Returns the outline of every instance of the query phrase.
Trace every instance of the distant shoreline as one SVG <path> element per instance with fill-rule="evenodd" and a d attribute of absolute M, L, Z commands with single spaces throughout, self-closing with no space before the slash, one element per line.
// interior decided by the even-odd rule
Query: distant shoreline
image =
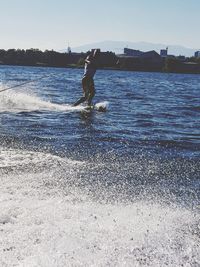
<path fill-rule="evenodd" d="M 0 68 L 1 66 L 16 67 L 27 67 L 44 68 L 50 68 L 67 69 L 82 69 L 85 67 L 81 66 L 76 66 L 70 65 L 62 67 L 58 66 L 38 65 L 23 65 L 15 64 L 17 65 L 11 64 L 4 64 L 0 63 Z M 200 73 L 184 72 L 176 72 L 158 71 L 152 71 L 138 70 L 134 70 L 118 68 L 108 68 L 104 67 L 106 68 L 99 68 L 99 70 L 110 70 L 117 71 L 134 72 L 150 72 L 155 73 L 172 74 L 182 74 L 191 75 L 189 74 L 195 75 L 199 75 Z"/>
<path fill-rule="evenodd" d="M 182 58 L 170 57 L 163 58 L 158 54 L 154 51 L 150 51 L 145 57 L 137 57 L 122 55 L 117 55 L 112 52 L 101 52 L 100 61 L 100 65 L 99 69 L 110 70 L 135 71 L 148 72 L 171 73 L 200 74 L 200 58 L 186 58 L 184 61 Z M 47 51 L 43 52 L 37 49 L 19 50 L 12 49 L 6 50 L 0 49 L 0 66 L 6 66 L 4 65 L 13 66 L 47 67 L 64 68 L 83 68 L 84 64 L 84 60 L 88 53 L 61 53 L 54 51 Z"/>

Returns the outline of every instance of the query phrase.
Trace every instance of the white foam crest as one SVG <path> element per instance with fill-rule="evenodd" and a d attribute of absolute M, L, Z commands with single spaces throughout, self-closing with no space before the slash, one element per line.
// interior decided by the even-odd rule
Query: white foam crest
<path fill-rule="evenodd" d="M 200 242 L 199 229 L 200 216 L 196 213 L 183 208 L 162 206 L 158 204 L 149 204 L 141 201 L 130 204 L 103 204 L 90 201 L 75 185 L 66 183 L 65 194 L 59 191 L 59 182 L 56 177 L 63 174 L 61 170 L 65 165 L 64 173 L 68 172 L 68 180 L 77 171 L 82 163 L 52 155 L 47 153 L 23 151 L 11 149 L 6 150 L 1 148 L 1 167 L 15 167 L 19 165 L 42 164 L 43 168 L 39 172 L 34 169 L 22 172 L 0 172 L 0 231 L 1 235 L 0 242 L 0 266 L 40 266 L 44 267 L 73 266 L 191 266 L 197 266 L 200 262 L 199 246 Z M 46 185 L 51 182 L 55 182 L 52 187 Z"/>
<path fill-rule="evenodd" d="M 60 157 L 49 153 L 37 152 L 33 151 L 29 151 L 18 149 L 11 149 L 13 148 L 8 149 L 6 148 L 0 147 L 0 168 L 13 167 L 21 167 L 31 165 L 29 164 L 40 166 L 46 166 L 49 168 L 50 166 L 54 166 L 54 167 L 66 164 L 73 165 L 79 164 L 83 164 L 83 162 Z"/>
<path fill-rule="evenodd" d="M 10 91 L 8 92 L 4 92 L 0 93 L 0 112 L 12 112 L 33 111 L 43 110 L 60 111 L 66 111 L 64 112 L 71 111 L 81 110 L 84 108 L 80 106 L 78 107 L 72 107 L 71 105 L 65 104 L 67 105 L 62 105 L 53 103 L 43 100 L 31 93 L 30 94 L 21 92 L 16 92 Z"/>
<path fill-rule="evenodd" d="M 39 199 L 32 197 L 19 196 L 17 199 L 4 202 L 4 207 L 1 211 L 0 222 L 2 240 L 0 243 L 2 250 L 0 250 L 0 263 L 4 262 L 10 266 L 18 265 L 16 266 L 40 266 L 44 267 L 71 266 L 172 266 L 197 266 L 200 261 L 200 257 L 198 253 L 199 247 L 197 234 L 193 233 L 191 228 L 198 230 L 197 221 L 191 213 L 186 210 L 178 209 L 163 208 L 156 205 L 150 206 L 144 203 L 137 203 L 130 205 L 104 205 L 89 202 L 73 203 L 66 197 L 61 199 L 56 197 L 45 199 Z"/>
<path fill-rule="evenodd" d="M 95 106 L 97 109 L 102 108 L 108 109 L 109 105 L 109 102 L 108 101 L 104 101 L 102 102 L 96 103 Z"/>
<path fill-rule="evenodd" d="M 130 204 L 103 204 L 88 200 L 88 199 L 75 184 L 75 180 L 70 184 L 66 181 L 64 195 L 60 187 L 59 179 L 63 179 L 62 174 L 67 174 L 64 179 L 70 179 L 84 163 L 41 152 L 34 152 L 17 149 L 0 148 L 0 231 L 1 235 L 0 242 L 0 266 L 39 266 L 43 267 L 78 266 L 172 266 L 198 266 L 200 262 L 199 250 L 200 246 L 199 225 L 200 217 L 198 213 L 183 208 L 162 206 L 158 204 L 150 204 L 140 201 Z M 23 172 L 4 172 L 4 167 L 13 167 L 17 169 L 18 166 L 22 167 Z M 28 170 L 24 167 L 33 164 L 43 167 L 38 171 L 34 168 Z"/>
<path fill-rule="evenodd" d="M 77 161 L 64 158 L 64 159 L 49 153 L 38 152 L 26 151 L 27 150 L 14 149 L 10 148 L 10 149 L 0 147 L 0 168 L 10 167 L 14 167 L 27 166 L 31 164 L 38 165 L 36 166 L 41 166 L 48 165 L 48 167 L 52 165 L 55 166 L 61 164 L 61 163 L 66 164 L 66 162 L 69 164 L 81 164 L 83 163 Z"/>

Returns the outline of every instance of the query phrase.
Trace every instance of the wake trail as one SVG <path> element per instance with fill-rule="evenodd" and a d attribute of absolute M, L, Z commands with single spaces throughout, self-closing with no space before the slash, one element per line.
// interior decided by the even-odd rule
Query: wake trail
<path fill-rule="evenodd" d="M 74 107 L 69 104 L 61 104 L 51 103 L 50 101 L 46 101 L 41 99 L 37 96 L 31 93 L 30 94 L 21 92 L 4 92 L 0 94 L 0 113 L 5 112 L 12 112 L 17 113 L 25 111 L 29 112 L 34 111 L 61 111 L 70 112 L 80 110 L 81 110 L 85 107 L 80 106 L 78 107 Z"/>
<path fill-rule="evenodd" d="M 24 111 L 28 112 L 37 111 L 61 111 L 66 112 L 81 111 L 85 109 L 85 107 L 81 105 L 74 107 L 72 105 L 68 104 L 58 104 L 47 101 L 42 99 L 38 96 L 31 92 L 30 93 L 24 92 L 14 92 L 10 91 L 12 92 L 4 92 L 0 93 L 0 113 L 7 112 L 19 113 Z M 108 108 L 109 103 L 106 101 L 98 103 L 94 105 L 98 110 L 100 107 L 104 108 Z"/>

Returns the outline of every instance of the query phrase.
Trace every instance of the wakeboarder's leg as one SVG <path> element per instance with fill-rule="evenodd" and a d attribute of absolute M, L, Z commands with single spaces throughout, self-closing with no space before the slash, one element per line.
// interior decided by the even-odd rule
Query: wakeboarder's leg
<path fill-rule="evenodd" d="M 89 94 L 88 101 L 88 106 L 91 106 L 92 104 L 92 100 L 95 94 L 94 90 L 93 92 Z"/>
<path fill-rule="evenodd" d="M 92 104 L 92 100 L 95 95 L 95 90 L 93 78 L 90 82 L 89 93 L 87 100 L 88 102 L 88 106 L 91 106 Z"/>
<path fill-rule="evenodd" d="M 88 99 L 88 88 L 87 90 L 88 85 L 88 81 L 86 77 L 83 77 L 82 80 L 82 87 L 84 95 L 73 104 L 73 106 L 76 106 L 84 102 Z"/>
<path fill-rule="evenodd" d="M 73 105 L 73 106 L 77 106 L 82 103 L 86 101 L 86 97 L 84 96 L 82 97 L 76 101 Z"/>

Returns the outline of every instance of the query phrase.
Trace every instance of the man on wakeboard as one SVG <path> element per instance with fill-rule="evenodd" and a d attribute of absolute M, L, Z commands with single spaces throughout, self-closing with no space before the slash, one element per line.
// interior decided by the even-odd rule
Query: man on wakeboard
<path fill-rule="evenodd" d="M 82 80 L 83 96 L 74 103 L 73 106 L 76 106 L 86 101 L 87 101 L 89 107 L 90 106 L 92 105 L 92 100 L 95 94 L 95 91 L 94 82 L 93 78 L 96 72 L 97 66 L 97 61 L 100 54 L 100 49 L 95 49 L 89 54 L 85 60 L 84 74 Z"/>

